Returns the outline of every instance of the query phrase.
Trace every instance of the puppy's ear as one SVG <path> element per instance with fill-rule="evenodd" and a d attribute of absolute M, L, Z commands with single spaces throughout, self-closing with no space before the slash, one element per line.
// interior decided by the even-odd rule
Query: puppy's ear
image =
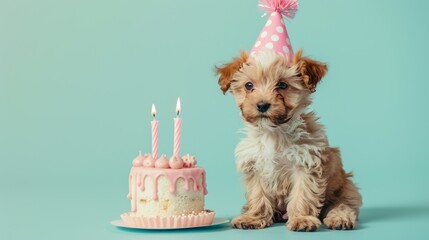
<path fill-rule="evenodd" d="M 326 64 L 310 59 L 311 58 L 302 57 L 302 48 L 295 53 L 295 54 L 293 58 L 293 65 L 296 65 L 297 67 L 298 72 L 301 76 L 306 86 L 311 92 L 315 92 L 316 86 L 318 83 L 326 73 L 328 69 Z"/>
<path fill-rule="evenodd" d="M 248 57 L 246 52 L 241 52 L 240 56 L 233 59 L 232 62 L 225 64 L 220 67 L 216 67 L 216 70 L 219 75 L 218 85 L 219 84 L 221 88 L 221 89 L 225 95 L 226 91 L 230 88 L 231 81 L 235 72 L 237 72 L 243 65 L 247 60 Z"/>

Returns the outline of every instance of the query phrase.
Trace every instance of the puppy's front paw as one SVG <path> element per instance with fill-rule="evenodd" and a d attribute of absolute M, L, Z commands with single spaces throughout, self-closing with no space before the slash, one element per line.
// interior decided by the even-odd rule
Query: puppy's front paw
<path fill-rule="evenodd" d="M 233 219 L 231 223 L 234 228 L 243 229 L 261 229 L 270 226 L 273 222 L 271 218 L 264 218 L 250 217 L 243 215 L 242 215 Z"/>
<path fill-rule="evenodd" d="M 356 228 L 357 223 L 356 219 L 356 215 L 353 213 L 346 213 L 338 212 L 334 214 L 328 214 L 328 215 L 323 221 L 326 226 L 331 229 L 336 230 L 351 230 L 355 228 Z"/>
<path fill-rule="evenodd" d="M 321 223 L 319 219 L 313 216 L 300 216 L 296 217 L 290 217 L 287 223 L 287 227 L 289 230 L 296 231 L 308 232 L 312 232 L 317 230 Z"/>

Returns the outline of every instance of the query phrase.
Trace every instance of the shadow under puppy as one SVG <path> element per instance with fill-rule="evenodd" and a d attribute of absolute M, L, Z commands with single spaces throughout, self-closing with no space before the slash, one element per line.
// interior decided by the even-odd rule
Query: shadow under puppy
<path fill-rule="evenodd" d="M 338 230 L 355 228 L 362 200 L 357 188 L 351 180 L 352 174 L 344 172 L 338 148 L 330 147 L 322 125 L 318 123 L 315 114 L 306 110 L 311 102 L 311 94 L 327 70 L 327 65 L 302 56 L 301 50 L 294 55 L 290 65 L 282 56 L 270 51 L 261 51 L 256 58 L 249 58 L 245 52 L 231 62 L 217 68 L 221 90 L 225 93 L 229 90 L 233 95 L 240 110 L 247 132 L 247 137 L 238 144 L 235 152 L 237 168 L 244 174 L 246 199 L 241 215 L 232 220 L 233 227 L 244 229 L 258 229 L 267 227 L 280 218 L 287 220 L 287 228 L 296 231 L 314 231 L 321 225 L 321 219 L 328 228 Z"/>

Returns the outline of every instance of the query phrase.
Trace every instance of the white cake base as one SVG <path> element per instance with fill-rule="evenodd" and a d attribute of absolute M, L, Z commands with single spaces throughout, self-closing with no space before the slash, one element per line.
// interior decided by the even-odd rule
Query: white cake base
<path fill-rule="evenodd" d="M 204 226 L 212 224 L 214 219 L 215 213 L 209 210 L 205 210 L 195 214 L 196 213 L 188 214 L 184 214 L 176 216 L 171 216 L 159 217 L 161 216 L 154 217 L 150 217 L 136 216 L 131 213 L 125 213 L 121 215 L 121 218 L 128 227 L 145 228 L 159 229 L 166 228 L 184 228 L 189 227 Z"/>

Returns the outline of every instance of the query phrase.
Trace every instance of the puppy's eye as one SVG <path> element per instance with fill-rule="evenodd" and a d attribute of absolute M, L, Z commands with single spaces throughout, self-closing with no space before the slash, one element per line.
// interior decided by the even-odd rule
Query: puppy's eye
<path fill-rule="evenodd" d="M 248 90 L 252 90 L 253 88 L 253 83 L 252 82 L 248 82 L 245 84 L 245 88 Z"/>
<path fill-rule="evenodd" d="M 279 82 L 277 85 L 278 88 L 281 89 L 286 89 L 288 86 L 289 85 L 284 82 Z"/>

